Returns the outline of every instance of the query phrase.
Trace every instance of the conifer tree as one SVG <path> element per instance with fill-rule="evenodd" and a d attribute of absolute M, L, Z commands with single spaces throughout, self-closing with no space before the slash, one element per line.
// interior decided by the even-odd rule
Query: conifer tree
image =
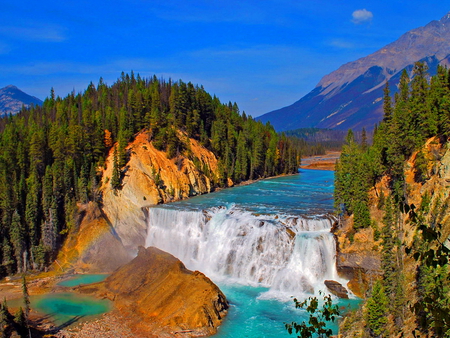
<path fill-rule="evenodd" d="M 18 329 L 18 334 L 19 332 L 20 337 L 26 338 L 27 336 L 27 330 L 28 328 L 26 319 L 25 314 L 22 308 L 23 307 L 19 307 L 18 311 L 16 312 L 14 320 L 17 325 Z"/>
<path fill-rule="evenodd" d="M 379 280 L 374 283 L 372 290 L 372 296 L 367 300 L 366 304 L 365 315 L 365 320 L 371 336 L 376 337 L 383 336 L 386 329 L 386 325 L 388 321 L 387 316 L 387 306 L 389 301 L 385 294 L 384 288 L 381 282 Z"/>
<path fill-rule="evenodd" d="M 22 291 L 24 307 L 24 314 L 27 321 L 29 316 L 30 310 L 30 298 L 26 279 L 25 274 L 22 274 Z"/>
<path fill-rule="evenodd" d="M 390 93 L 389 84 L 386 80 L 386 84 L 383 91 L 384 92 L 383 105 L 383 109 L 384 113 L 383 118 L 383 122 L 388 123 L 391 121 L 392 117 L 392 103 Z"/>
<path fill-rule="evenodd" d="M 383 272 L 383 282 L 387 295 L 393 295 L 395 292 L 395 273 L 398 267 L 396 263 L 395 241 L 394 228 L 394 204 L 390 195 L 386 200 L 385 207 L 385 213 L 383 219 L 384 225 L 382 229 L 383 251 L 382 256 L 381 265 Z"/>
<path fill-rule="evenodd" d="M 0 338 L 6 338 L 7 336 L 7 328 L 9 320 L 9 316 L 10 316 L 6 302 L 6 300 L 2 303 L 4 304 L 0 304 Z"/>
<path fill-rule="evenodd" d="M 113 160 L 113 168 L 112 172 L 111 185 L 114 190 L 119 189 L 120 187 L 120 172 L 118 160 L 117 146 L 116 145 L 114 149 Z"/>
<path fill-rule="evenodd" d="M 26 267 L 26 262 L 24 262 L 25 242 L 25 235 L 23 227 L 21 222 L 19 213 L 15 209 L 12 219 L 10 230 L 11 241 L 12 241 L 14 248 L 14 253 L 15 259 L 17 263 L 17 268 L 19 272 L 25 271 Z"/>

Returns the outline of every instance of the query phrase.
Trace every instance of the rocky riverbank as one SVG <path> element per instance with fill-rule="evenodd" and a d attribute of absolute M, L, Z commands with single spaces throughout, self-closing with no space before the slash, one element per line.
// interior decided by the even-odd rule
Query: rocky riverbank
<path fill-rule="evenodd" d="M 300 168 L 304 169 L 327 170 L 334 170 L 336 161 L 340 157 L 340 152 L 336 151 L 329 151 L 322 155 L 318 155 L 306 157 L 302 158 L 302 160 Z"/>

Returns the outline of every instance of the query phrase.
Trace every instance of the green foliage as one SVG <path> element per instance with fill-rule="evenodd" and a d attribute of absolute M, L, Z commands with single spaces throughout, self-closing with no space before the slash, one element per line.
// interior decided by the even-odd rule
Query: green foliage
<path fill-rule="evenodd" d="M 449 262 L 450 256 L 450 241 L 449 236 L 443 233 L 443 219 L 448 212 L 449 204 L 449 197 L 442 203 L 439 199 L 430 206 L 430 197 L 426 195 L 418 211 L 417 212 L 415 206 L 402 202 L 402 211 L 408 214 L 412 222 L 417 228 L 419 236 L 413 246 L 406 248 L 406 253 L 411 255 L 419 262 L 418 277 L 417 275 L 419 300 L 413 305 L 413 309 L 420 320 L 420 327 L 426 330 L 431 329 L 434 334 L 439 337 L 450 337 L 450 266 Z"/>
<path fill-rule="evenodd" d="M 353 133 L 350 129 L 346 139 L 346 143 L 343 147 L 341 156 L 336 166 L 335 175 L 335 205 L 338 210 L 343 206 L 347 214 L 354 214 L 354 228 L 356 229 L 369 227 L 371 223 L 368 205 L 368 174 L 366 168 L 367 157 L 363 152 L 362 148 L 359 144 L 355 142 Z"/>
<path fill-rule="evenodd" d="M 425 182 L 428 177 L 427 168 L 428 161 L 425 157 L 424 153 L 420 150 L 417 154 L 415 162 L 415 175 L 414 177 L 416 182 Z"/>
<path fill-rule="evenodd" d="M 450 104 L 449 70 L 440 66 L 437 74 L 428 83 L 427 66 L 419 61 L 414 67 L 412 80 L 405 70 L 402 74 L 394 102 L 391 101 L 389 84 L 387 82 L 384 91 L 384 114 L 383 121 L 374 129 L 373 143 L 369 148 L 364 145 L 359 146 L 354 140 L 353 133 L 349 134 L 342 150 L 342 154 L 336 167 L 335 188 L 335 204 L 338 211 L 343 205 L 348 215 L 355 214 L 355 228 L 367 227 L 367 192 L 383 174 L 390 175 L 391 190 L 395 199 L 399 200 L 403 198 L 405 193 L 404 162 L 415 150 L 420 150 L 427 138 L 434 136 L 448 136 L 450 130 L 448 121 Z M 427 161 L 423 152 L 419 151 L 416 160 L 416 182 L 423 182 L 428 178 Z M 383 203 L 380 195 L 379 208 Z"/>
<path fill-rule="evenodd" d="M 22 307 L 20 307 L 16 313 L 15 316 L 14 320 L 17 328 L 17 332 L 19 333 L 20 337 L 27 337 L 28 333 L 27 335 L 28 327 L 26 317 Z"/>
<path fill-rule="evenodd" d="M 42 269 L 53 260 L 70 228 L 74 225 L 73 217 L 77 203 L 102 202 L 98 188 L 102 179 L 99 174 L 112 147 L 114 147 L 113 171 L 109 181 L 113 189 L 120 189 L 130 155 L 127 145 L 137 133 L 145 131 L 156 148 L 167 152 L 168 157 L 181 164 L 181 156 L 189 156 L 191 137 L 210 149 L 219 160 L 220 177 L 215 177 L 215 173 L 209 173 L 213 182 L 216 186 L 226 186 L 229 179 L 239 181 L 262 178 L 285 173 L 296 173 L 300 159 L 300 145 L 284 135 L 278 135 L 270 124 L 265 125 L 239 112 L 237 104 L 224 104 L 206 92 L 203 87 L 180 81 L 165 81 L 157 78 L 143 79 L 139 76 L 123 73 L 116 82 L 108 87 L 101 78 L 96 88 L 91 82 L 83 93 L 72 93 L 63 98 L 54 96 L 53 92 L 43 105 L 24 109 L 17 115 L 0 119 L 0 277 L 32 268 Z M 165 188 L 163 182 L 158 182 L 161 188 Z M 204 170 L 199 162 L 199 170 Z"/>
<path fill-rule="evenodd" d="M 111 183 L 111 187 L 115 190 L 119 189 L 121 186 L 121 173 L 119 165 L 118 155 L 117 146 L 114 148 L 113 159 L 113 166 L 112 177 L 110 183 Z"/>
<path fill-rule="evenodd" d="M 3 303 L 4 304 L 0 304 L 0 337 L 2 338 L 6 338 L 7 336 L 7 327 L 9 323 L 9 317 L 12 315 L 10 315 L 6 301 L 5 299 Z"/>
<path fill-rule="evenodd" d="M 400 332 L 407 302 L 404 293 L 405 288 L 401 236 L 401 213 L 408 214 L 408 218 L 415 226 L 417 236 L 414 245 L 406 249 L 406 253 L 418 261 L 417 288 L 419 299 L 412 307 L 416 315 L 422 322 L 419 329 L 435 336 L 444 337 L 450 336 L 449 292 L 450 278 L 449 267 L 450 243 L 448 237 L 448 225 L 446 217 L 450 203 L 449 197 L 443 201 L 424 194 L 419 210 L 413 205 L 406 203 L 408 197 L 405 175 L 405 162 L 415 151 L 415 182 L 424 183 L 429 178 L 428 161 L 424 147 L 426 140 L 431 137 L 438 137 L 442 142 L 450 137 L 450 73 L 447 68 L 439 66 L 436 75 L 429 80 L 425 63 L 417 62 L 411 74 L 404 70 L 397 86 L 386 84 L 384 92 L 384 119 L 375 127 L 372 146 L 358 146 L 350 132 L 344 145 L 341 157 L 336 167 L 335 180 L 335 204 L 336 209 L 354 217 L 355 228 L 351 233 L 366 224 L 367 211 L 366 206 L 368 190 L 383 176 L 388 178 L 389 197 L 379 194 L 378 208 L 384 211 L 383 226 L 381 236 L 383 241 L 382 258 L 383 280 L 374 286 L 372 297 L 367 301 L 365 321 L 374 336 L 384 333 L 387 310 Z M 396 90 L 394 101 L 390 95 L 390 89 Z"/>
<path fill-rule="evenodd" d="M 24 306 L 25 312 L 24 311 L 25 317 L 27 320 L 30 312 L 30 300 L 27 283 L 26 278 L 24 273 L 22 276 L 22 293 Z"/>
<path fill-rule="evenodd" d="M 310 297 L 302 302 L 300 302 L 294 297 L 295 308 L 305 309 L 309 314 L 309 318 L 307 322 L 305 321 L 299 324 L 295 322 L 289 323 L 285 323 L 285 326 L 289 334 L 295 333 L 298 338 L 325 337 L 330 337 L 332 334 L 332 330 L 326 327 L 327 322 L 334 322 L 340 314 L 339 309 L 337 305 L 333 305 L 331 295 L 324 295 L 323 300 L 323 304 L 321 305 L 317 297 Z"/>
<path fill-rule="evenodd" d="M 370 332 L 371 336 L 377 337 L 383 335 L 386 329 L 386 325 L 388 321 L 387 316 L 387 306 L 389 301 L 386 295 L 382 284 L 378 279 L 375 283 L 372 289 L 372 293 L 371 297 L 367 300 L 366 304 L 365 317 L 366 324 Z"/>

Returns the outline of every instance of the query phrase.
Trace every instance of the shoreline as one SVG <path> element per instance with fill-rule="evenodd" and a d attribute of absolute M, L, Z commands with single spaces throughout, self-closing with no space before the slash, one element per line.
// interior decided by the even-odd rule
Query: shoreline
<path fill-rule="evenodd" d="M 137 336 L 136 333 L 130 335 L 131 331 L 120 324 L 120 319 L 108 325 L 109 318 L 118 318 L 118 314 L 114 308 L 98 317 L 86 319 L 79 319 L 67 327 L 56 324 L 48 315 L 39 312 L 31 305 L 30 322 L 31 326 L 43 336 L 50 335 L 50 337 L 90 337 L 94 330 L 101 336 L 101 328 L 108 329 L 102 334 L 113 333 L 123 333 L 112 337 L 128 337 Z M 66 287 L 58 286 L 59 281 L 60 282 L 71 274 L 57 269 L 52 269 L 47 272 L 30 272 L 26 274 L 28 291 L 30 296 L 69 292 L 77 292 L 75 287 Z M 5 278 L 0 281 L 0 297 L 8 302 L 16 303 L 23 297 L 22 292 L 22 283 L 19 275 L 13 275 Z M 208 194 L 222 190 L 242 186 L 247 186 L 262 180 L 273 179 L 288 176 L 298 175 L 298 173 L 284 174 L 244 181 L 228 187 L 218 188 L 208 193 Z M 18 307 L 16 306 L 8 306 L 8 308 L 13 316 Z M 174 201 L 164 203 L 164 204 L 174 202 Z M 190 196 L 189 199 L 196 196 Z"/>
<path fill-rule="evenodd" d="M 323 155 L 315 155 L 302 158 L 302 161 L 300 167 L 302 169 L 325 170 L 330 171 L 334 171 L 336 162 L 339 158 L 341 153 L 340 151 L 328 151 Z"/>

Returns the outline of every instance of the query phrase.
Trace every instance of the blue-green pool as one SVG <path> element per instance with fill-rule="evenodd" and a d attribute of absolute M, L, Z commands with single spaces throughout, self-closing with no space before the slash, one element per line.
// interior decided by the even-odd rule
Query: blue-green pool
<path fill-rule="evenodd" d="M 36 312 L 48 316 L 56 325 L 65 327 L 77 322 L 80 320 L 89 320 L 95 318 L 95 317 L 111 310 L 112 306 L 112 302 L 105 299 L 100 299 L 90 296 L 67 292 L 68 293 L 53 293 L 31 296 L 30 301 L 32 312 Z M 17 300 L 8 301 L 8 305 L 13 308 L 23 307 L 22 299 L 15 299 Z"/>
<path fill-rule="evenodd" d="M 57 284 L 60 286 L 71 287 L 73 287 L 84 284 L 83 285 L 95 283 L 100 282 L 107 278 L 110 274 L 84 274 L 80 275 L 75 275 L 75 276 L 63 281 Z"/>

